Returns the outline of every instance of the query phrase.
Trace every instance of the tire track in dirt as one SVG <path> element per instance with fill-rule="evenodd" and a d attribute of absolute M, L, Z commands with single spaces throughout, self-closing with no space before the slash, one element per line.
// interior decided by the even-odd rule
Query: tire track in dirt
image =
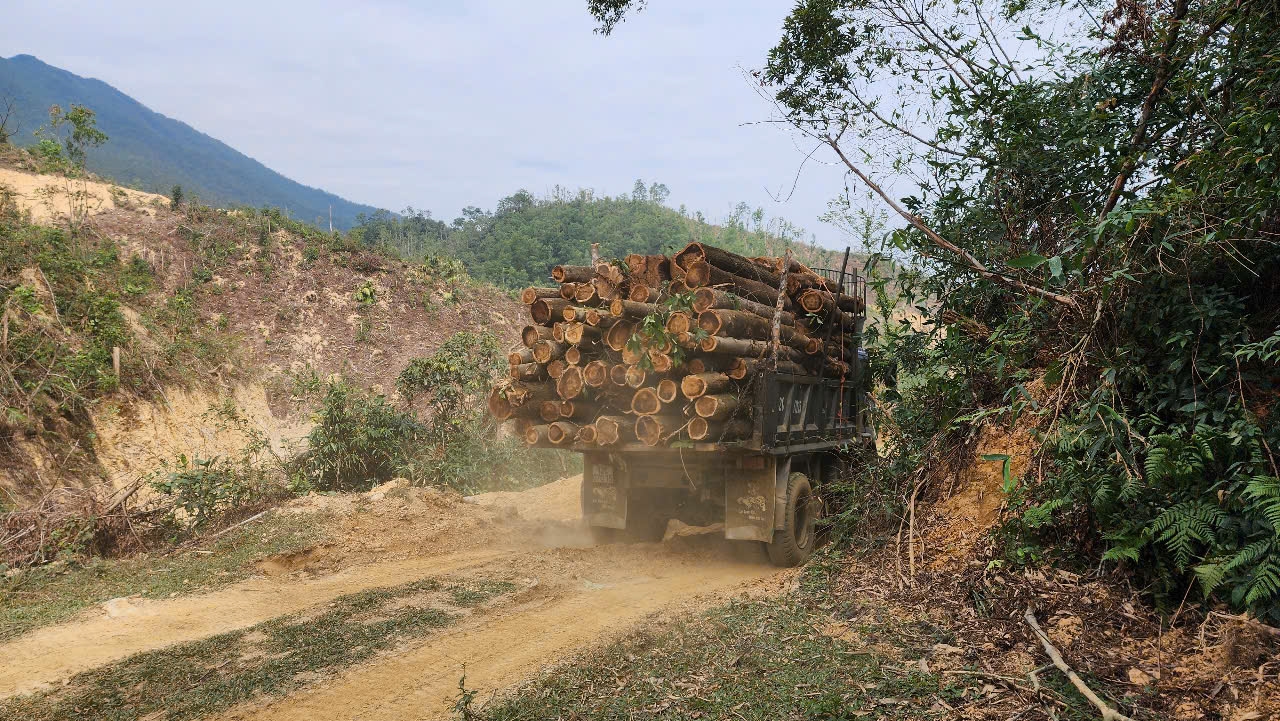
<path fill-rule="evenodd" d="M 243 628 L 274 618 L 329 602 L 336 597 L 373 587 L 388 586 L 483 565 L 507 554 L 499 550 L 483 550 L 430 558 L 418 558 L 365 566 L 355 566 L 324 577 L 300 580 L 280 577 L 256 577 L 215 592 L 163 600 L 129 599 L 104 605 L 111 609 L 98 616 L 39 629 L 0 646 L 0 698 L 37 690 L 77 673 L 133 654 Z"/>
<path fill-rule="evenodd" d="M 490 691 L 505 688 L 534 675 L 541 668 L 636 625 L 651 614 L 786 572 L 759 562 L 738 562 L 691 556 L 681 559 L 657 546 L 633 549 L 651 556 L 639 569 L 655 574 L 630 576 L 602 584 L 583 578 L 554 595 L 480 617 L 429 638 L 419 645 L 357 668 L 333 680 L 269 702 L 250 704 L 224 716 L 224 720 L 317 721 L 328 719 L 360 719 L 364 721 L 399 721 L 403 719 L 447 718 L 465 665 L 468 688 L 480 691 L 482 699 Z M 601 572 L 620 558 L 608 548 L 599 548 L 593 554 Z"/>

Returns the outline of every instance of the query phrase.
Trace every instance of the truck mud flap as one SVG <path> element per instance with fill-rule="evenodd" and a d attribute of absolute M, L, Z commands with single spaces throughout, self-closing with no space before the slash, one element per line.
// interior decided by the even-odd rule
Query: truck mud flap
<path fill-rule="evenodd" d="M 725 487 L 725 539 L 772 542 L 775 524 L 776 491 L 778 466 L 773 459 L 769 459 L 760 470 L 745 470 L 739 475 L 727 479 Z M 789 473 L 789 462 L 786 467 Z"/>
<path fill-rule="evenodd" d="M 594 458 L 589 455 L 584 458 L 584 469 L 582 495 L 583 516 L 589 526 L 623 529 L 627 527 L 627 487 L 625 471 L 610 464 L 608 458 Z"/>

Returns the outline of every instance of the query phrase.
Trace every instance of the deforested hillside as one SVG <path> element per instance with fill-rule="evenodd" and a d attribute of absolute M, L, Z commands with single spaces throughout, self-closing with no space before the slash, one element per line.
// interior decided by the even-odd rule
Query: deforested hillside
<path fill-rule="evenodd" d="M 9 148 L 0 159 L 0 300 L 4 317 L 0 361 L 0 452 L 5 505 L 22 507 L 58 486 L 124 488 L 181 466 L 224 462 L 249 448 L 288 463 L 293 485 L 335 483 L 337 478 L 410 476 L 411 449 L 373 449 L 374 463 L 361 448 L 329 448 L 367 465 L 353 470 L 314 454 L 299 456 L 311 444 L 307 436 L 328 419 L 375 427 L 380 417 L 426 448 L 435 394 L 428 380 L 404 372 L 432 368 L 433 357 L 449 368 L 470 355 L 474 372 L 487 377 L 492 359 L 516 337 L 517 302 L 491 286 L 471 280 L 456 261 L 438 258 L 410 261 L 289 219 L 277 211 L 225 211 L 182 200 L 122 190 L 65 167 L 62 172 L 40 176 L 20 169 L 27 153 Z"/>

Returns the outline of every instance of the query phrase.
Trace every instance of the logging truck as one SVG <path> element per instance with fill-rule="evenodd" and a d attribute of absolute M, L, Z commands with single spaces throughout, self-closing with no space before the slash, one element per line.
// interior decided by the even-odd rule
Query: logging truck
<path fill-rule="evenodd" d="M 559 288 L 527 288 L 522 295 L 533 321 L 510 356 L 511 376 L 490 393 L 490 411 L 501 420 L 511 419 L 528 445 L 560 448 L 583 453 L 582 514 L 598 541 L 660 539 L 670 518 L 703 527 L 722 525 L 724 538 L 764 544 L 773 563 L 787 567 L 804 563 L 814 550 L 823 487 L 844 470 L 853 447 L 874 444 L 866 356 L 860 345 L 866 306 L 866 282 L 845 265 L 839 270 L 807 268 L 787 256 L 746 258 L 698 242 L 671 256 L 629 256 L 623 261 L 556 267 L 551 273 Z"/>

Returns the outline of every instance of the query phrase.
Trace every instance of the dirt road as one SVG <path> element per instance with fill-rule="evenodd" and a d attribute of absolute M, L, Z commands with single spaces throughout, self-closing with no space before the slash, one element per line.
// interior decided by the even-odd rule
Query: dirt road
<path fill-rule="evenodd" d="M 137 653 L 248 626 L 289 613 L 305 612 L 348 593 L 436 576 L 519 579 L 533 590 L 369 663 L 316 682 L 288 697 L 267 699 L 230 710 L 227 718 L 326 719 L 413 719 L 446 716 L 465 662 L 468 686 L 486 692 L 511 685 L 586 646 L 607 639 L 664 610 L 693 607 L 731 593 L 775 587 L 790 576 L 767 565 L 759 552 L 709 537 L 676 539 L 673 543 L 594 546 L 577 520 L 579 476 L 523 493 L 488 494 L 463 501 L 415 489 L 392 487 L 359 496 L 311 499 L 294 505 L 293 512 L 333 511 L 339 515 L 330 543 L 310 552 L 262 561 L 263 575 L 215 592 L 166 600 L 117 599 L 72 622 L 35 631 L 0 647 L 0 698 L 61 682 L 74 673 Z"/>

